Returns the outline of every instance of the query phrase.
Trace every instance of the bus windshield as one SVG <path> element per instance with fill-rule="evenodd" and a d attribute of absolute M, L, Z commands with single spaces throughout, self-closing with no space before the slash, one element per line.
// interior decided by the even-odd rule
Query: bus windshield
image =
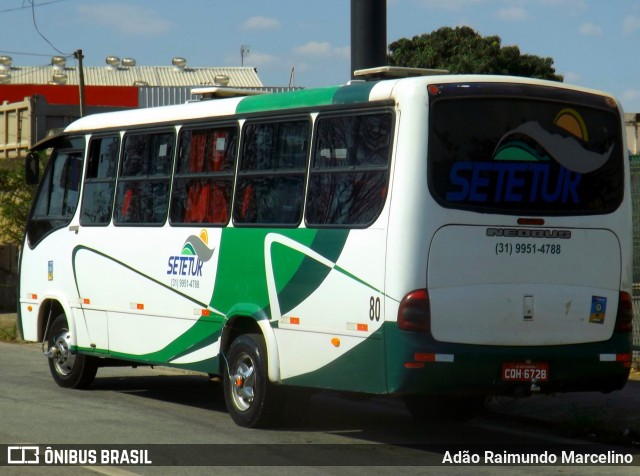
<path fill-rule="evenodd" d="M 431 96 L 429 159 L 430 189 L 437 201 L 447 207 L 491 213 L 532 215 L 569 215 L 609 213 L 617 209 L 623 199 L 623 155 L 619 112 L 614 102 L 588 94 L 573 92 L 558 93 L 547 87 L 529 87 L 526 92 L 516 85 L 501 85 L 446 84 Z"/>

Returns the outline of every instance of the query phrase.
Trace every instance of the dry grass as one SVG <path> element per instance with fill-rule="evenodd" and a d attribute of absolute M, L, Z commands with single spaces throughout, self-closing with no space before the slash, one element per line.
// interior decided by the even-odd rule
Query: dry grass
<path fill-rule="evenodd" d="M 7 342 L 16 342 L 20 341 L 17 330 L 17 318 L 16 314 L 0 314 L 0 341 Z"/>

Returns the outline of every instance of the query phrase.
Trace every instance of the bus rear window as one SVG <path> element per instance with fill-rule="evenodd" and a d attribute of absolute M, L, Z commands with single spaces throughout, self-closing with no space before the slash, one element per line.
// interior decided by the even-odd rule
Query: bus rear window
<path fill-rule="evenodd" d="M 615 210 L 622 201 L 624 184 L 623 157 L 619 110 L 601 97 L 582 93 L 554 92 L 553 88 L 496 86 L 493 91 L 489 86 L 447 85 L 432 100 L 430 109 L 429 184 L 432 194 L 443 206 L 489 213 L 543 215 L 603 214 Z"/>

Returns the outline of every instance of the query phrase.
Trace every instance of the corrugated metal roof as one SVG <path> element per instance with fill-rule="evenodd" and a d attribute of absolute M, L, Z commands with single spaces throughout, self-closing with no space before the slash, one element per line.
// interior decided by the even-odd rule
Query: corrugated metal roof
<path fill-rule="evenodd" d="M 138 88 L 138 107 L 142 108 L 160 106 L 179 104 L 183 104 L 188 101 L 195 101 L 203 99 L 200 94 L 194 94 L 192 90 L 196 88 L 192 86 L 146 86 Z M 250 87 L 245 89 L 261 91 L 273 93 L 303 89 L 298 87 Z"/>
<path fill-rule="evenodd" d="M 191 92 L 191 87 L 183 87 L 167 86 L 163 87 L 153 86 L 147 87 L 140 87 L 138 97 L 138 107 L 142 108 L 169 105 L 178 104 L 183 104 L 188 101 L 196 99 Z"/>
<path fill-rule="evenodd" d="M 263 86 L 255 69 L 251 67 L 188 67 L 180 68 L 173 66 L 145 66 L 117 67 L 106 66 L 102 67 L 84 67 L 84 77 L 85 85 L 99 86 L 205 86 L 219 84 L 221 78 L 228 77 L 228 87 L 246 87 L 255 88 Z M 54 83 L 71 85 L 78 84 L 78 67 L 62 67 L 48 66 L 42 67 L 12 66 L 3 73 L 9 73 L 10 77 L 3 76 L 4 84 L 56 84 Z"/>

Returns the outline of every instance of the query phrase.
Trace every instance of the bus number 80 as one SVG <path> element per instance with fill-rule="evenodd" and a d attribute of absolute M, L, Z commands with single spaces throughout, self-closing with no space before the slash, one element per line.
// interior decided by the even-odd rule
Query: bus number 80
<path fill-rule="evenodd" d="M 370 296 L 369 305 L 369 319 L 372 321 L 379 321 L 381 316 L 381 301 L 379 297 Z"/>

